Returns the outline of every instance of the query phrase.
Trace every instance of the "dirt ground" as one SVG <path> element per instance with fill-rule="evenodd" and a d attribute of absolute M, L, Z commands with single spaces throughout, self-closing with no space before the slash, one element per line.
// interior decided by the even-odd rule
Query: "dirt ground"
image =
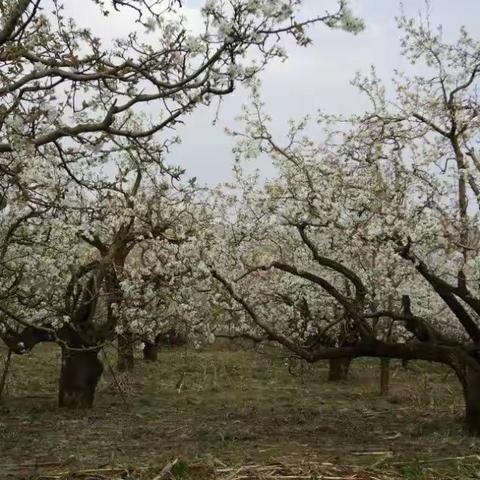
<path fill-rule="evenodd" d="M 123 479 L 202 478 L 337 479 L 480 479 L 480 441 L 464 434 L 461 419 L 463 403 L 456 379 L 447 369 L 415 362 L 407 371 L 397 362 L 392 362 L 391 392 L 386 398 L 379 395 L 379 361 L 357 360 L 353 362 L 349 380 L 340 384 L 327 383 L 327 363 L 307 365 L 289 360 L 283 351 L 271 348 L 257 352 L 227 348 L 196 351 L 180 348 L 164 350 L 155 365 L 138 360 L 132 377 L 117 379 L 124 393 L 120 393 L 108 365 L 99 386 L 94 410 L 79 412 L 59 410 L 56 405 L 57 378 L 60 359 L 58 348 L 44 344 L 29 355 L 13 357 L 6 393 L 0 407 L 0 478 L 52 479 L 57 478 Z M 108 363 L 113 364 L 114 351 L 110 351 Z M 0 348 L 1 359 L 7 352 Z"/>

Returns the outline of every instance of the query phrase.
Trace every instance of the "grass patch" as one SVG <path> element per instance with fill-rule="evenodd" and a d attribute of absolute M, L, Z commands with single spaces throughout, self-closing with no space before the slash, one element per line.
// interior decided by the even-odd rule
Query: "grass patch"
<path fill-rule="evenodd" d="M 403 369 L 396 362 L 392 362 L 391 394 L 387 397 L 379 397 L 379 361 L 357 360 L 353 362 L 350 378 L 346 383 L 334 384 L 326 382 L 328 364 L 304 365 L 297 376 L 288 373 L 286 354 L 276 349 L 266 349 L 262 352 L 170 349 L 162 351 L 156 364 L 145 364 L 138 358 L 131 380 L 127 408 L 118 392 L 107 368 L 99 386 L 94 410 L 79 412 L 60 411 L 56 405 L 56 385 L 60 360 L 58 350 L 50 345 L 43 345 L 30 354 L 14 358 L 6 396 L 0 407 L 0 470 L 9 478 L 24 478 L 35 473 L 57 472 L 67 469 L 74 471 L 96 468 L 139 468 L 150 469 L 163 468 L 177 458 L 177 470 L 167 472 L 174 478 L 197 478 L 189 465 L 204 465 L 217 468 L 217 477 L 231 475 L 230 466 L 253 464 L 258 466 L 287 465 L 309 466 L 307 478 L 315 478 L 314 466 L 353 466 L 373 475 L 357 478 L 381 478 L 380 473 L 395 478 L 418 479 L 443 478 L 474 479 L 480 464 L 477 455 L 480 442 L 464 435 L 461 421 L 463 402 L 457 380 L 443 368 L 420 362 L 413 364 L 413 371 Z"/>

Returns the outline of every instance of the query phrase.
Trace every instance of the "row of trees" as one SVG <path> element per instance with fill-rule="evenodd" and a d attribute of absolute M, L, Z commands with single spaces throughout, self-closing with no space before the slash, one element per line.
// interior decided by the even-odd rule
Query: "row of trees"
<path fill-rule="evenodd" d="M 309 138 L 310 118 L 291 123 L 287 142 L 273 137 L 255 76 L 273 58 L 284 55 L 280 41 L 291 34 L 300 45 L 308 45 L 307 26 L 320 23 L 357 32 L 362 26 L 341 1 L 337 13 L 302 18 L 302 1 L 207 1 L 202 11 L 205 29 L 199 36 L 190 34 L 181 16 L 182 2 L 159 0 L 152 6 L 140 0 L 97 2 L 102 10 L 131 9 L 156 43 L 148 44 L 134 33 L 107 48 L 88 31 L 64 16 L 61 2 L 56 0 L 53 19 L 42 12 L 42 0 L 0 1 L 0 97 L 1 206 L 0 283 L 1 337 L 15 353 L 24 353 L 43 341 L 55 341 L 63 348 L 59 404 L 73 408 L 91 406 L 102 367 L 97 355 L 104 344 L 118 337 L 126 349 L 136 337 L 151 343 L 160 332 L 180 326 L 196 341 L 211 340 L 228 325 L 230 333 L 274 341 L 309 362 L 365 356 L 441 362 L 455 370 L 465 395 L 467 425 L 472 433 L 480 434 L 480 330 L 479 241 L 480 161 L 476 152 L 479 122 L 478 79 L 480 72 L 480 45 L 462 31 L 456 44 L 444 43 L 440 33 L 404 18 L 399 21 L 404 32 L 403 51 L 412 64 L 422 63 L 415 76 L 396 75 L 393 100 L 374 73 L 355 82 L 372 103 L 369 111 L 348 120 L 321 114 L 315 119 L 322 142 Z M 252 103 L 244 112 L 244 130 L 236 133 L 236 182 L 208 191 L 183 178 L 181 169 L 167 165 L 166 157 L 173 142 L 171 129 L 195 108 L 232 92 L 240 81 L 252 88 Z M 265 183 L 242 169 L 247 159 L 270 156 L 278 173 Z M 144 106 L 154 104 L 155 114 L 147 115 Z"/>
<path fill-rule="evenodd" d="M 319 143 L 307 136 L 308 119 L 292 123 L 286 144 L 276 140 L 269 130 L 270 120 L 257 92 L 245 114 L 246 131 L 240 132 L 237 153 L 240 158 L 267 155 L 273 159 L 279 176 L 259 187 L 255 179 L 240 173 L 237 185 L 243 186 L 234 202 L 235 215 L 228 208 L 220 224 L 229 247 L 219 263 L 217 251 L 208 261 L 214 278 L 246 313 L 238 328 L 254 328 L 261 335 L 274 340 L 309 362 L 334 358 L 377 357 L 438 362 L 450 366 L 458 376 L 465 395 L 467 427 L 475 434 L 480 433 L 480 355 L 479 224 L 480 165 L 478 156 L 480 45 L 462 31 L 457 44 L 444 44 L 440 33 L 433 33 L 425 26 L 403 18 L 399 23 L 404 32 L 403 52 L 412 63 L 424 61 L 414 77 L 398 74 L 394 80 L 395 96 L 391 100 L 374 71 L 369 78 L 357 78 L 355 83 L 371 102 L 371 109 L 347 123 L 322 114 L 316 119 L 325 138 Z M 353 341 L 332 343 L 327 338 L 333 331 L 349 331 Z"/>
<path fill-rule="evenodd" d="M 1 0 L 0 5 L 0 131 L 1 206 L 0 287 L 1 337 L 16 354 L 31 350 L 38 342 L 56 341 L 63 351 L 59 404 L 73 408 L 91 406 L 102 367 L 98 354 L 103 345 L 119 336 L 121 350 L 130 348 L 132 334 L 152 340 L 162 329 L 181 318 L 198 337 L 211 336 L 208 325 L 198 321 L 192 289 L 198 275 L 193 260 L 207 236 L 198 237 L 210 215 L 193 181 L 181 182 L 182 169 L 168 166 L 165 155 L 177 140 L 171 131 L 193 110 L 233 92 L 236 84 L 253 78 L 271 59 L 286 56 L 280 44 L 284 36 L 292 36 L 301 45 L 308 45 L 307 27 L 320 23 L 355 31 L 362 26 L 352 17 L 344 1 L 339 2 L 335 13 L 304 17 L 301 0 L 258 1 L 207 1 L 201 11 L 204 28 L 198 35 L 189 31 L 181 0 L 92 1 L 87 8 L 100 9 L 106 17 L 118 10 L 131 11 L 136 21 L 131 33 L 106 45 L 88 29 L 67 16 L 62 0 Z"/>

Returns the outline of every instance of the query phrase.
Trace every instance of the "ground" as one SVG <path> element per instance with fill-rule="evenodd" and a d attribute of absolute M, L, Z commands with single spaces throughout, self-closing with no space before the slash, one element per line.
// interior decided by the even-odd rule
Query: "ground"
<path fill-rule="evenodd" d="M 463 403 L 458 383 L 448 369 L 414 362 L 405 370 L 398 362 L 392 362 L 391 392 L 386 398 L 379 395 L 379 361 L 357 360 L 353 362 L 349 380 L 341 384 L 327 383 L 327 364 L 306 365 L 290 361 L 284 352 L 271 348 L 259 352 L 221 347 L 197 351 L 181 348 L 164 349 L 156 364 L 146 364 L 139 357 L 131 379 L 116 378 L 125 394 L 120 394 L 108 364 L 98 390 L 95 409 L 81 412 L 59 410 L 56 405 L 56 381 L 60 361 L 58 349 L 51 345 L 42 345 L 31 354 L 13 357 L 7 388 L 0 406 L 0 478 L 61 479 L 73 478 L 92 479 L 117 478 L 142 479 L 183 478 L 254 479 L 451 479 L 480 479 L 480 441 L 465 435 L 462 424 Z M 113 351 L 109 351 L 108 363 L 113 364 Z M 0 357 L 7 353 L 1 346 Z"/>

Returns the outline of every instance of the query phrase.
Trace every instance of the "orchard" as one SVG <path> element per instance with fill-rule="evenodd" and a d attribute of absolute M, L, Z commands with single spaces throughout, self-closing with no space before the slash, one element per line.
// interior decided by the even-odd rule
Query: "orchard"
<path fill-rule="evenodd" d="M 473 478 L 480 425 L 480 191 L 479 114 L 480 43 L 463 27 L 452 36 L 432 26 L 429 4 L 419 17 L 397 14 L 401 66 L 384 79 L 376 65 L 354 75 L 351 83 L 361 108 L 343 114 L 323 110 L 321 91 L 313 107 L 292 118 L 277 103 L 272 114 L 268 76 L 314 50 L 315 40 L 353 42 L 369 32 L 369 16 L 348 1 L 266 0 L 153 0 L 85 0 L 82 8 L 102 23 L 100 34 L 88 25 L 70 0 L 0 0 L 0 334 L 4 363 L 0 378 L 0 455 L 8 478 L 31 478 L 33 465 L 38 478 L 93 478 L 232 478 L 303 478 L 411 478 Z M 230 179 L 218 182 L 192 175 L 178 154 L 189 122 L 214 111 L 210 139 L 197 135 L 194 142 L 230 142 Z M 222 134 L 212 127 L 238 99 L 244 104 Z M 373 461 L 351 462 L 362 443 Z M 108 27 L 116 18 L 128 19 L 127 31 Z M 427 465 L 446 461 L 448 468 L 440 473 Z M 30 440 L 24 425 L 30 422 L 34 432 Z M 361 422 L 357 416 L 362 409 L 371 412 Z M 32 438 L 35 453 L 23 449 Z M 344 444 L 349 431 L 358 439 Z M 65 445 L 54 453 L 53 443 Z"/>

